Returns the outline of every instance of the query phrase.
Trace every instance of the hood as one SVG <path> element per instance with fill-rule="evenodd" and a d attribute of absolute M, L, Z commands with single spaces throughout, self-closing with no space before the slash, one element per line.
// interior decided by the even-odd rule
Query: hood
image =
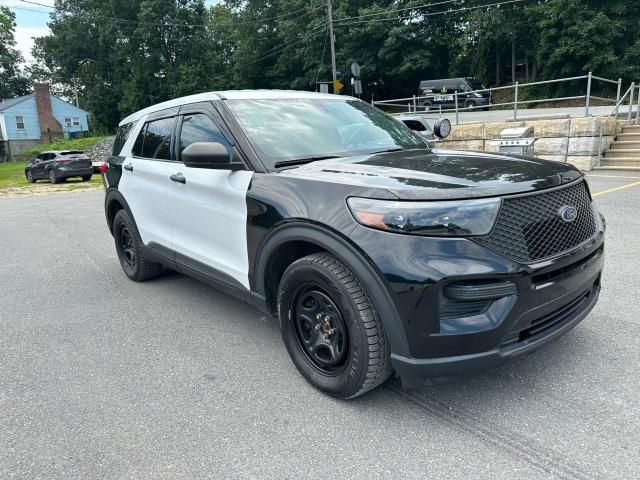
<path fill-rule="evenodd" d="M 486 197 L 531 192 L 561 185 L 580 178 L 582 174 L 572 165 L 518 156 L 464 151 L 419 149 L 318 161 L 295 168 L 281 171 L 279 175 L 366 187 L 386 189 L 400 199 L 413 200 L 456 199 Z"/>

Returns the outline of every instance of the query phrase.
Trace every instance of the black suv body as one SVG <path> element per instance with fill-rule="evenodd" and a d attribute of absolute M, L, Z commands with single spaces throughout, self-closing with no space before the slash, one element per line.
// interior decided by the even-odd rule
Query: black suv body
<path fill-rule="evenodd" d="M 479 107 L 487 110 L 491 102 L 491 94 L 481 82 L 475 79 L 458 77 L 460 78 L 455 78 L 432 80 L 424 80 L 419 83 L 419 95 L 426 97 L 420 100 L 420 104 L 427 110 L 441 107 L 444 109 L 450 109 L 455 108 L 457 99 L 458 107 L 461 108 L 473 109 Z"/>
<path fill-rule="evenodd" d="M 357 99 L 299 92 L 246 91 L 210 93 L 176 100 L 137 113 L 123 121 L 104 175 L 106 216 L 124 272 L 135 281 L 152 277 L 168 267 L 208 282 L 278 317 L 286 347 L 299 370 L 313 385 L 332 395 L 348 399 L 376 387 L 395 371 L 407 387 L 438 381 L 499 365 L 512 357 L 533 351 L 570 330 L 590 312 L 598 299 L 603 261 L 604 221 L 594 205 L 584 176 L 570 165 L 534 159 L 474 152 L 435 150 L 399 122 Z"/>

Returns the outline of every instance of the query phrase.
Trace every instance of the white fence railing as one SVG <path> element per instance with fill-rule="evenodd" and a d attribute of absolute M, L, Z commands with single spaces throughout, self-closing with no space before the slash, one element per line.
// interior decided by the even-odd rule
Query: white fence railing
<path fill-rule="evenodd" d="M 584 116 L 589 117 L 593 100 L 615 105 L 614 110 L 616 115 L 626 95 L 621 97 L 622 79 L 613 80 L 597 76 L 590 71 L 587 75 L 535 82 L 521 83 L 517 82 L 513 85 L 461 92 L 447 93 L 449 97 L 453 96 L 453 108 L 443 108 L 442 104 L 434 106 L 432 103 L 430 108 L 425 107 L 425 102 L 431 102 L 435 101 L 439 94 L 425 95 L 414 95 L 410 97 L 386 100 L 376 100 L 372 99 L 371 104 L 381 108 L 387 108 L 402 109 L 411 113 L 424 113 L 433 109 L 439 114 L 455 112 L 455 121 L 457 125 L 460 121 L 459 116 L 461 112 L 476 111 L 480 108 L 495 108 L 513 106 L 513 119 L 518 120 L 519 107 L 534 104 L 575 100 L 584 100 Z M 523 89 L 535 86 L 551 84 L 557 84 L 578 81 L 586 81 L 586 89 L 584 94 L 580 95 L 523 100 L 519 98 Z M 609 98 L 593 95 L 595 82 L 616 85 L 616 98 Z M 510 102 L 490 103 L 494 92 L 512 90 L 514 100 Z M 478 107 L 477 105 L 460 107 L 460 104 L 466 105 L 474 100 L 474 94 L 486 94 L 488 91 L 490 100 L 488 105 Z M 631 119 L 631 113 L 633 106 L 633 93 L 629 99 L 629 119 Z M 636 121 L 638 121 L 638 113 L 636 113 Z"/>

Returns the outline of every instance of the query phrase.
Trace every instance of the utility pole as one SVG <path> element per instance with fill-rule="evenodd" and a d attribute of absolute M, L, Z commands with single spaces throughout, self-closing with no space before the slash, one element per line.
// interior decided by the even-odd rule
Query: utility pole
<path fill-rule="evenodd" d="M 76 107 L 79 107 L 78 85 L 78 81 L 79 81 L 77 77 L 73 77 L 72 80 L 73 85 L 74 89 L 75 101 Z"/>
<path fill-rule="evenodd" d="M 333 81 L 335 85 L 337 78 L 336 60 L 335 51 L 335 40 L 333 28 L 332 5 L 332 0 L 327 0 L 327 10 L 330 41 Z M 334 86 L 334 94 L 336 92 Z"/>

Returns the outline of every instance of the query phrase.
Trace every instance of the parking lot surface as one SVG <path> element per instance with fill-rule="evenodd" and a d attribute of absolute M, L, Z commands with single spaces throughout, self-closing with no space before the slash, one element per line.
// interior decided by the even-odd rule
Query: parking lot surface
<path fill-rule="evenodd" d="M 0 478 L 30 479 L 269 478 L 590 479 L 640 479 L 640 298 L 637 291 L 640 267 L 640 173 L 600 172 L 589 176 L 591 188 L 608 222 L 605 274 L 601 299 L 595 310 L 575 330 L 545 348 L 505 366 L 446 385 L 405 392 L 396 380 L 354 401 L 338 401 L 321 394 L 304 381 L 289 359 L 274 321 L 237 300 L 175 272 L 139 285 L 128 280 L 121 270 L 102 214 L 102 192 L 71 193 L 52 196 L 0 199 L 0 235 L 3 251 L 0 277 Z"/>

